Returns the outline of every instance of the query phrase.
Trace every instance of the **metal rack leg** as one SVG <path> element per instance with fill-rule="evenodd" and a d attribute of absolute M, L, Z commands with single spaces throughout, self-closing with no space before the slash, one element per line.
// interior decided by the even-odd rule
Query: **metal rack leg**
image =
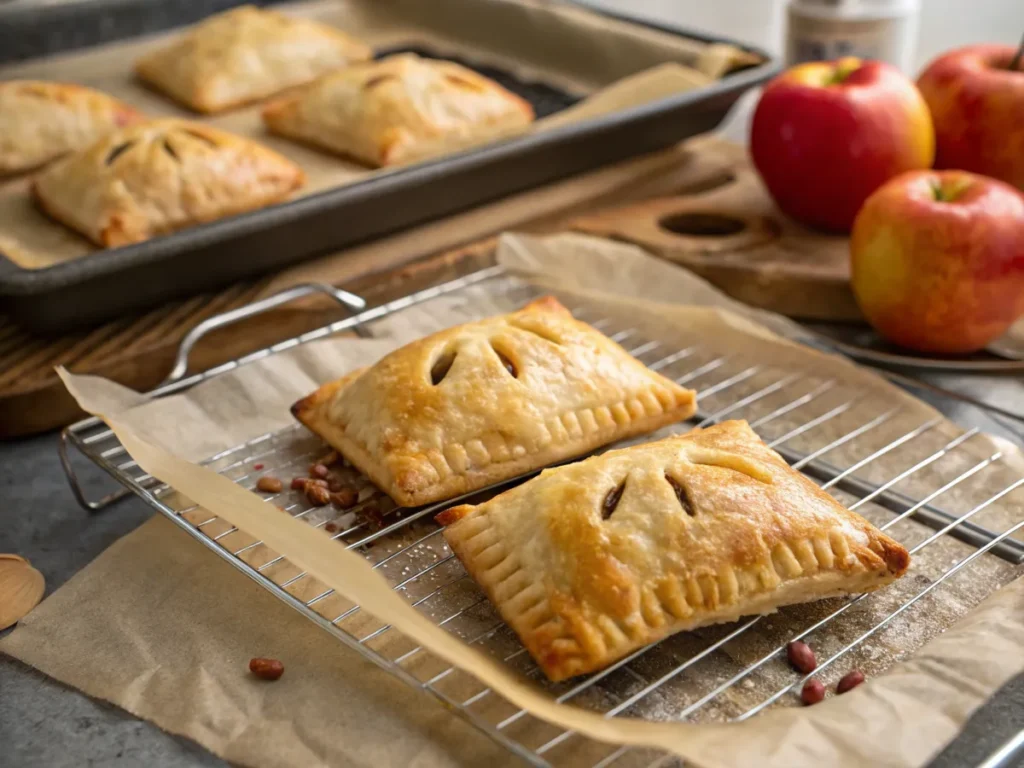
<path fill-rule="evenodd" d="M 81 506 L 91 512 L 96 512 L 101 510 L 120 499 L 130 494 L 129 489 L 123 487 L 95 501 L 91 501 L 87 498 L 71 463 L 68 448 L 70 441 L 67 429 L 63 429 L 61 433 L 58 448 L 59 457 L 66 474 L 72 493 Z"/>
<path fill-rule="evenodd" d="M 1024 729 L 1022 729 L 1005 742 L 983 762 L 976 768 L 1010 768 L 1015 765 L 1017 760 L 1024 759 Z"/>

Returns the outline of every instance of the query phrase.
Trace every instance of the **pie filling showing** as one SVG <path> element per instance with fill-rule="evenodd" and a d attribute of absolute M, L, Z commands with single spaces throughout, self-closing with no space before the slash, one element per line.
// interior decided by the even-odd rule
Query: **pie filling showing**
<path fill-rule="evenodd" d="M 784 605 L 875 590 L 901 576 L 910 564 L 908 551 L 792 469 L 742 421 L 732 421 L 679 436 L 611 452 L 577 463 L 544 471 L 540 476 L 479 505 L 454 507 L 437 516 L 449 545 L 513 629 L 548 677 L 555 681 L 601 669 L 637 649 L 676 632 L 773 611 Z"/>
<path fill-rule="evenodd" d="M 552 297 L 533 302 L 517 312 L 448 329 L 398 349 L 372 366 L 325 385 L 292 407 L 297 418 L 327 441 L 402 506 L 415 506 L 452 498 L 588 452 L 600 446 L 688 418 L 695 412 L 695 394 L 649 369 L 600 332 L 576 319 Z"/>

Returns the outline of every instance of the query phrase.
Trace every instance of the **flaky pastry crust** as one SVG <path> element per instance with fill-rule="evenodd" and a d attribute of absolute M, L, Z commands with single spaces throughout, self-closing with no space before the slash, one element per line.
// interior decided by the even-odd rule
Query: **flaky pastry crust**
<path fill-rule="evenodd" d="M 78 85 L 40 81 L 13 80 L 0 83 L 0 176 L 24 172 L 44 165 L 70 152 L 86 147 L 111 131 L 142 120 L 142 115 L 130 106 L 104 93 Z"/>
<path fill-rule="evenodd" d="M 183 120 L 161 119 L 138 124 L 106 136 L 89 148 L 68 157 L 45 170 L 34 180 L 33 191 L 38 204 L 52 217 L 77 230 L 101 246 L 112 247 L 134 243 L 200 223 L 259 208 L 281 200 L 303 184 L 306 178 L 298 166 L 275 152 L 251 140 L 204 125 Z"/>
<path fill-rule="evenodd" d="M 262 117 L 271 131 L 376 166 L 393 165 L 448 152 L 523 128 L 534 119 L 532 105 L 479 74 L 452 62 L 419 58 L 412 54 L 398 54 L 385 59 L 357 66 L 332 74 L 305 90 L 266 106 Z"/>
<path fill-rule="evenodd" d="M 363 43 L 328 25 L 250 6 L 241 6 L 206 19 L 167 46 L 153 52 L 136 62 L 136 72 L 144 81 L 196 111 L 212 113 L 260 100 L 291 87 L 307 83 L 331 71 L 371 58 L 372 50 Z"/>
<path fill-rule="evenodd" d="M 373 365 L 325 385 L 293 406 L 292 411 L 299 420 L 331 444 L 401 506 L 416 506 L 457 496 L 590 451 L 602 445 L 688 418 L 695 411 L 695 394 L 645 367 L 602 333 L 575 319 L 551 297 L 533 302 L 517 312 L 450 328 L 398 349 Z"/>
<path fill-rule="evenodd" d="M 791 468 L 742 421 L 731 421 L 680 436 L 619 450 L 544 472 L 538 477 L 477 506 L 458 506 L 437 516 L 450 546 L 551 680 L 559 680 L 600 669 L 635 650 L 675 632 L 774 611 L 781 606 L 843 594 L 873 591 L 901 576 L 910 564 L 908 551 Z"/>

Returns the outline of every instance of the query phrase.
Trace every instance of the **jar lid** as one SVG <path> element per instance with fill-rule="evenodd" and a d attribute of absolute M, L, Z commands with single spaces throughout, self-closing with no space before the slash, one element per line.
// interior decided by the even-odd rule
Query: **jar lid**
<path fill-rule="evenodd" d="M 916 12 L 920 4 L 920 0 L 792 0 L 791 6 L 814 14 L 836 19 L 875 19 L 897 17 Z"/>

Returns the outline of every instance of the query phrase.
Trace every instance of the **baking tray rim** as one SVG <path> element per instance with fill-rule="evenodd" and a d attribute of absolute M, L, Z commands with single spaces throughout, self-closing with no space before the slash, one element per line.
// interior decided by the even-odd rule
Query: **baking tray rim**
<path fill-rule="evenodd" d="M 450 174 L 471 172 L 531 150 L 549 148 L 585 136 L 620 127 L 738 89 L 744 90 L 768 79 L 782 69 L 775 57 L 758 47 L 725 37 L 712 36 L 683 27 L 656 22 L 596 7 L 588 0 L 561 0 L 568 5 L 576 5 L 596 14 L 708 43 L 728 44 L 757 55 L 763 60 L 760 64 L 731 73 L 706 86 L 676 94 L 608 114 L 582 120 L 541 132 L 512 137 L 460 152 L 445 155 L 338 187 L 326 189 L 307 196 L 200 225 L 131 245 L 96 251 L 68 261 L 37 269 L 24 269 L 0 252 L 0 296 L 26 296 L 61 289 L 77 283 L 116 273 L 122 269 L 171 259 L 184 250 L 213 245 L 240 235 L 249 235 L 291 223 L 322 209 L 338 208 L 376 196 L 436 181 Z"/>

